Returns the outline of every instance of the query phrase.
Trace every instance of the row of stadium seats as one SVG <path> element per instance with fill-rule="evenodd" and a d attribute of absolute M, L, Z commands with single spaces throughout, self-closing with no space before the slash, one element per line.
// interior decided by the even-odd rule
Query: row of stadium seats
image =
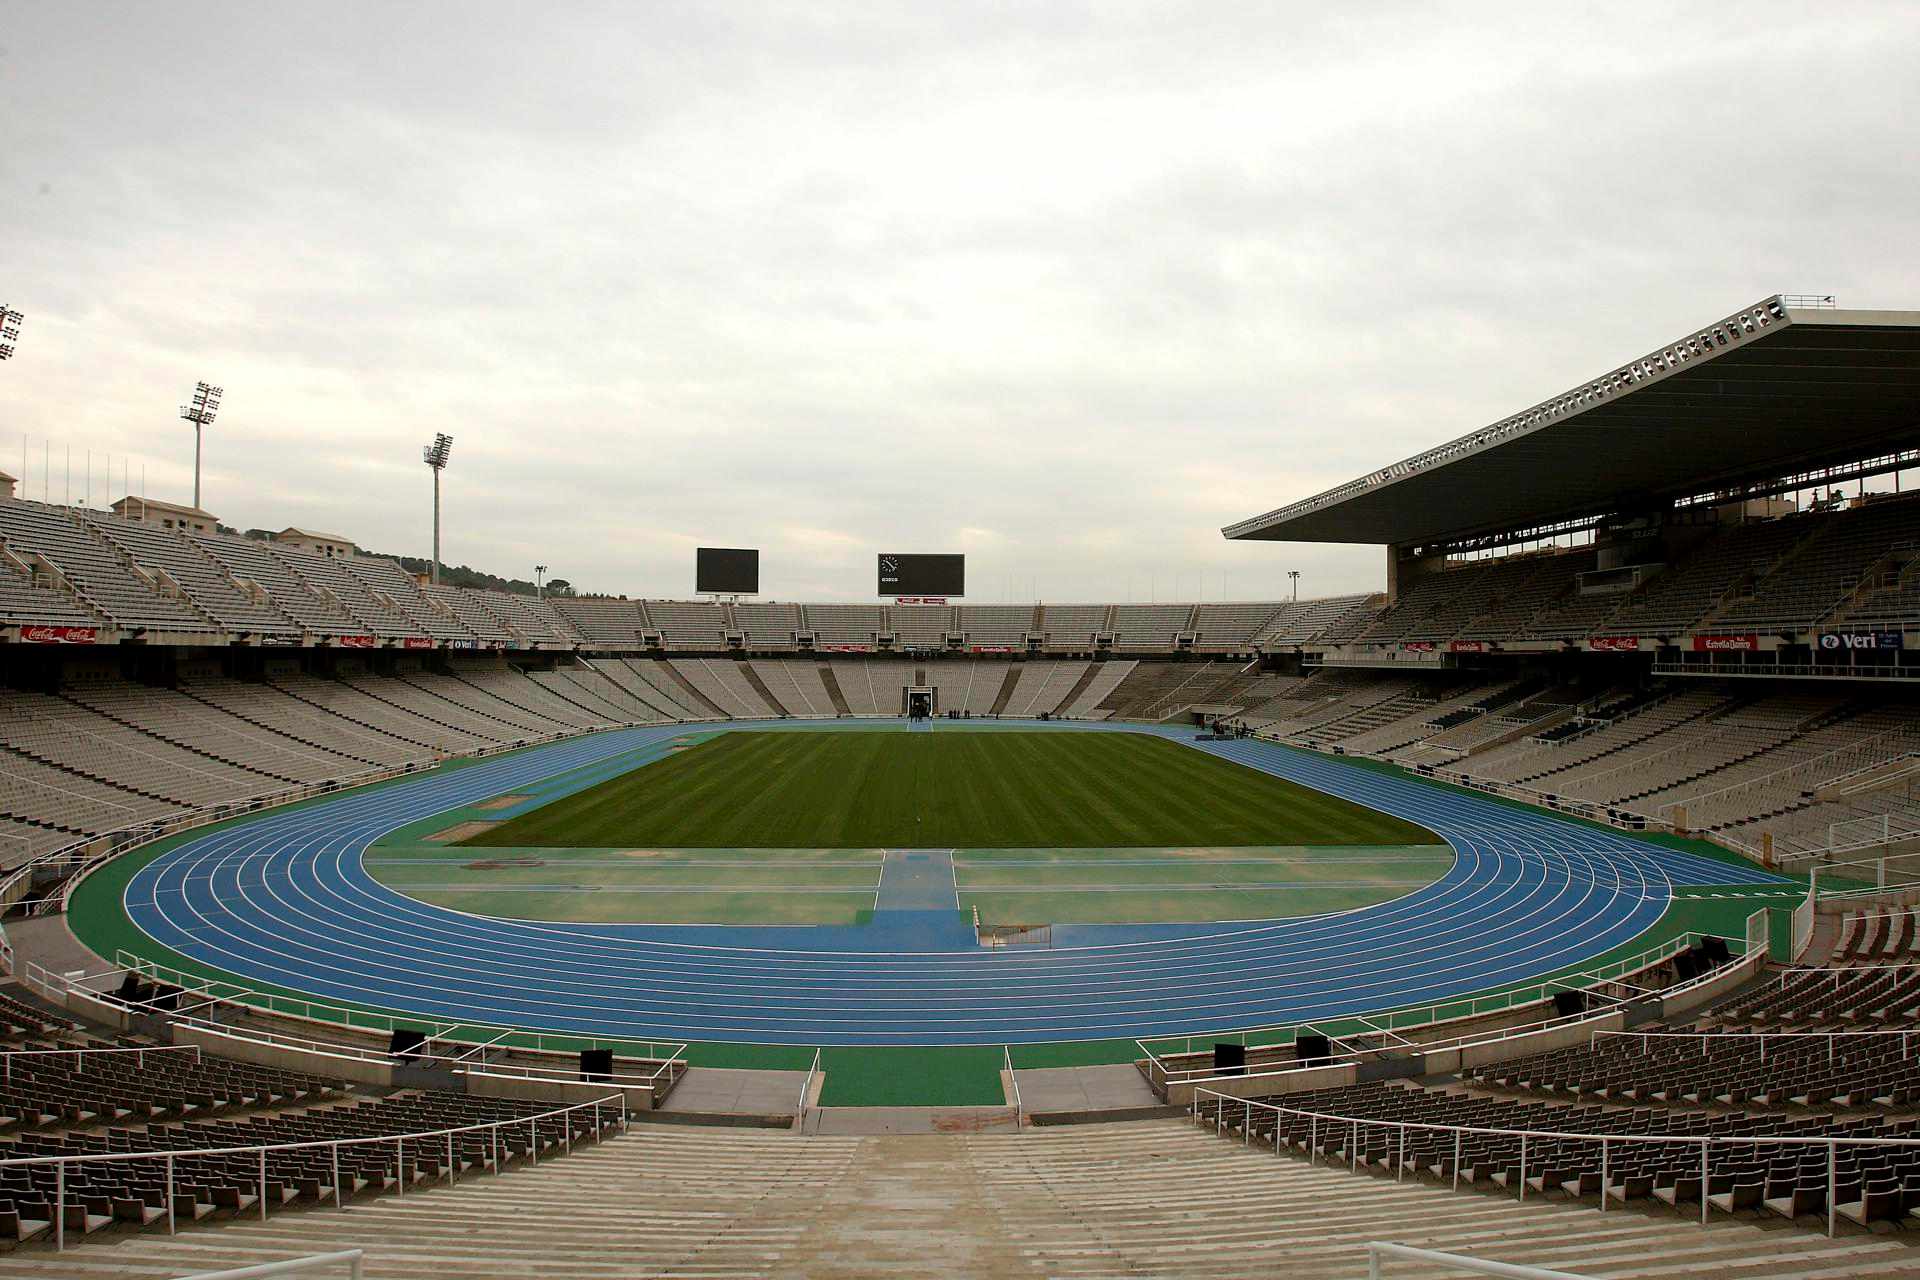
<path fill-rule="evenodd" d="M 1909 794 L 1912 775 L 1920 769 L 1920 698 L 1878 687 L 1863 695 L 1839 685 L 1781 687 L 1700 680 L 1644 688 L 1547 684 L 1544 679 L 1514 680 L 1469 671 L 1411 674 L 1324 667 L 1263 701 L 1249 699 L 1235 718 L 1256 730 L 1301 746 L 1375 756 L 1461 782 L 1516 787 L 1529 794 L 1586 802 L 1753 843 L 1767 832 L 1780 854 L 1827 848 L 1833 824 L 1885 818 L 1897 830 L 1920 830 L 1920 804 Z"/>
<path fill-rule="evenodd" d="M 274 638 L 359 635 L 479 644 L 578 644 L 580 633 L 546 601 L 500 592 L 421 584 L 393 561 L 374 556 L 328 557 L 283 544 L 220 534 L 190 534 L 95 511 L 0 499 L 0 623 L 97 624 L 186 635 L 219 633 Z"/>
<path fill-rule="evenodd" d="M 1353 612 L 1314 637 L 1322 644 L 1347 643 L 1388 647 L 1413 642 L 1567 640 L 1590 636 L 1672 636 L 1684 633 L 1808 632 L 1818 628 L 1891 628 L 1920 622 L 1920 498 L 1884 494 L 1845 509 L 1756 520 L 1715 529 L 1632 592 L 1582 594 L 1579 577 L 1597 566 L 1592 548 L 1530 553 L 1457 563 L 1415 579 L 1391 606 Z"/>
<path fill-rule="evenodd" d="M 658 634 L 667 650 L 722 651 L 730 635 L 744 636 L 747 648 L 758 652 L 792 650 L 803 632 L 812 634 L 819 649 L 874 647 L 884 634 L 903 647 L 940 649 L 951 636 L 969 646 L 1020 649 L 1033 634 L 1044 637 L 1048 648 L 1090 649 L 1097 634 L 1111 634 L 1119 648 L 1173 651 L 1180 636 L 1190 636 L 1199 652 L 1246 652 L 1256 640 L 1278 644 L 1304 644 L 1362 596 L 1286 604 L 1270 602 L 1176 604 L 887 606 L 874 604 L 734 603 L 591 597 L 558 598 L 552 602 L 589 644 L 635 646 L 646 634 Z"/>
<path fill-rule="evenodd" d="M 260 680 L 231 679 L 213 662 L 184 662 L 171 688 L 97 676 L 71 679 L 57 692 L 0 688 L 0 867 L 85 838 L 182 817 L 193 811 L 258 801 L 310 784 L 338 782 L 465 753 L 611 726 L 716 719 L 899 715 L 903 688 L 914 684 L 938 689 L 938 707 L 981 715 L 1103 717 L 1219 699 L 1236 688 L 1291 683 L 1287 678 L 1242 676 L 1234 663 L 1152 664 L 1041 659 L 1017 663 L 997 659 L 947 658 L 923 664 L 892 656 L 841 655 L 830 659 L 590 658 L 526 673 L 487 659 L 456 659 L 437 672 L 406 658 L 384 676 L 343 658 L 329 678 L 306 672 L 292 658 L 269 660 Z"/>
<path fill-rule="evenodd" d="M 1372 645 L 1758 631 L 1806 631 L 1818 626 L 1888 627 L 1920 622 L 1920 500 L 1890 494 L 1843 510 L 1752 521 L 1715 530 L 1632 593 L 1582 595 L 1578 580 L 1596 561 L 1590 548 L 1461 563 L 1417 578 L 1390 607 L 1376 594 L 1303 601 L 1178 604 L 889 606 L 860 604 L 728 603 L 589 597 L 550 600 L 420 583 L 391 560 L 371 556 L 329 557 L 275 542 L 157 528 L 108 514 L 12 499 L 0 501 L 0 623 L 94 624 L 186 635 L 220 633 L 275 637 L 366 635 L 464 644 L 638 646 L 643 636 L 658 634 L 668 650 L 722 651 L 737 634 L 755 651 L 792 649 L 800 633 L 813 633 L 819 646 L 873 647 L 884 634 L 903 646 L 942 647 L 950 636 L 970 645 L 1021 647 L 1036 634 L 1051 648 L 1084 649 L 1106 634 L 1122 649 L 1172 651 L 1184 636 L 1198 652 L 1243 653 L 1253 646 Z"/>
<path fill-rule="evenodd" d="M 1207 1097 L 1196 1108 L 1196 1120 L 1246 1141 L 1352 1168 L 1431 1177 L 1461 1186 L 1490 1186 L 1558 1198 L 1700 1205 L 1725 1213 L 1769 1211 L 1791 1219 L 1825 1210 L 1832 1173 L 1834 1210 L 1860 1224 L 1903 1219 L 1920 1198 L 1920 1148 L 1865 1143 L 1840 1147 L 1830 1166 L 1829 1148 L 1810 1144 L 1631 1142 L 1632 1136 L 1899 1139 L 1915 1137 L 1916 1121 L 1871 1115 L 1838 1121 L 1831 1115 L 1796 1116 L 1525 1102 L 1445 1089 L 1376 1083 L 1284 1095 L 1273 1100 L 1290 1109 L 1336 1119 L 1318 1119 Z M 1517 1132 L 1453 1134 L 1447 1126 L 1569 1135 L 1523 1138 Z M 1599 1134 L 1615 1139 L 1603 1155 Z M 1396 1129 L 1395 1124 L 1440 1127 Z"/>

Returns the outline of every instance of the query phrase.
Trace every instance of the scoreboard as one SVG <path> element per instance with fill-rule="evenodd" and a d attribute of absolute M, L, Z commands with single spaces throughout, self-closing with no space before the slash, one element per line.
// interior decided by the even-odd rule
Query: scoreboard
<path fill-rule="evenodd" d="M 696 549 L 696 594 L 753 595 L 759 593 L 759 553 L 757 549 L 719 548 L 700 547 Z"/>
<path fill-rule="evenodd" d="M 881 553 L 878 557 L 877 596 L 919 596 L 956 597 L 965 595 L 965 556 L 961 554 L 931 554 Z"/>

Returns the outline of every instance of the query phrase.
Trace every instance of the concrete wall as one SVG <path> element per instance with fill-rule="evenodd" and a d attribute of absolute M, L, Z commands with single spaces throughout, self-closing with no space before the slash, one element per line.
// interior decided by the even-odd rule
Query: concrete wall
<path fill-rule="evenodd" d="M 562 1080 L 548 1080 L 461 1072 L 465 1092 L 470 1095 L 527 1101 L 552 1102 L 556 1107 L 603 1099 L 615 1094 L 625 1095 L 630 1111 L 651 1111 L 654 1106 L 654 1094 L 650 1087 Z"/>
<path fill-rule="evenodd" d="M 1247 1098 L 1269 1098 L 1282 1095 L 1350 1085 L 1357 1082 L 1358 1070 L 1353 1063 L 1245 1076 L 1213 1077 L 1204 1080 L 1169 1084 L 1166 1101 L 1170 1105 L 1184 1107 L 1191 1105 L 1196 1088 L 1204 1087 L 1212 1092 Z"/>
<path fill-rule="evenodd" d="M 382 1088 L 393 1087 L 392 1063 L 332 1055 L 225 1035 L 206 1028 L 176 1023 L 171 1026 L 171 1043 L 197 1045 L 209 1054 L 275 1068 L 331 1078 Z"/>

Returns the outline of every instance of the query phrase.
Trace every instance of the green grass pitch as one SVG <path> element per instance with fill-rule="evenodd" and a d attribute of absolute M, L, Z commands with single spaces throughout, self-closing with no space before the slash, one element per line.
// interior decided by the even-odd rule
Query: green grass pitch
<path fill-rule="evenodd" d="M 1432 832 L 1388 816 L 1146 734 L 936 732 L 906 735 L 886 732 L 729 732 L 672 757 L 556 801 L 461 842 L 469 848 L 986 848 L 1411 845 L 1439 844 Z"/>

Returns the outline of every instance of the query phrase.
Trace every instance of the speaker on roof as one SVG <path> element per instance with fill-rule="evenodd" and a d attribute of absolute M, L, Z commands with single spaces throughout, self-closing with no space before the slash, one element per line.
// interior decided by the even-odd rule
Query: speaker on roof
<path fill-rule="evenodd" d="M 1714 968 L 1731 960 L 1731 953 L 1725 938 L 1709 935 L 1702 938 L 1698 946 L 1699 951 L 1709 966 Z"/>
<path fill-rule="evenodd" d="M 396 1028 L 391 1032 L 389 1050 L 390 1055 L 401 1061 L 413 1061 L 422 1056 L 421 1047 L 425 1042 L 426 1038 L 423 1032 L 404 1028 Z"/>
<path fill-rule="evenodd" d="M 610 1049 L 594 1048 L 582 1050 L 579 1055 L 581 1079 L 586 1082 L 607 1082 L 611 1080 L 613 1067 L 613 1055 Z"/>
<path fill-rule="evenodd" d="M 1332 1056 L 1332 1046 L 1329 1038 L 1323 1034 L 1313 1033 L 1297 1033 L 1294 1043 L 1296 1058 L 1303 1065 L 1319 1065 L 1330 1063 Z"/>
<path fill-rule="evenodd" d="M 1214 1074 L 1219 1075 L 1246 1075 L 1247 1051 L 1245 1045 L 1229 1042 L 1216 1042 L 1214 1046 Z"/>
<path fill-rule="evenodd" d="M 1553 996 L 1556 1016 L 1563 1017 L 1575 1017 L 1587 1011 L 1588 1001 L 1586 993 L 1582 991 L 1559 991 Z"/>

